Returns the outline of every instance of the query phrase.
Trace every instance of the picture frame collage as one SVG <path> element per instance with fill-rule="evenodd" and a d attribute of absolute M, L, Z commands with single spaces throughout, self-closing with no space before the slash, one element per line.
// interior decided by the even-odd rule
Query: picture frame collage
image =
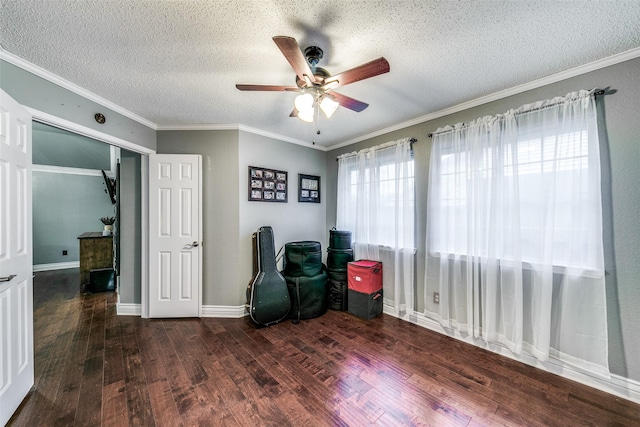
<path fill-rule="evenodd" d="M 252 166 L 249 166 L 249 177 L 248 200 L 253 201 L 272 202 L 287 203 L 288 199 L 288 173 L 284 171 Z"/>
<path fill-rule="evenodd" d="M 288 180 L 288 172 L 264 167 L 248 166 L 248 201 L 254 201 L 284 203 L 288 202 L 289 185 Z M 299 178 L 298 185 L 298 202 L 320 203 L 321 199 L 320 195 L 321 189 L 321 176 L 302 174 L 298 174 Z"/>

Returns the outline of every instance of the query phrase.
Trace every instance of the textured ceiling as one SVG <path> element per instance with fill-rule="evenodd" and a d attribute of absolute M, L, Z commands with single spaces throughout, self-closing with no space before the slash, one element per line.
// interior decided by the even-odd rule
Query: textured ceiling
<path fill-rule="evenodd" d="M 352 1 L 286 0 L 184 1 L 92 0 L 0 1 L 0 45 L 6 51 L 67 80 L 163 128 L 193 125 L 241 125 L 303 141 L 315 139 L 320 146 L 330 146 L 468 101 L 639 47 L 640 43 L 640 1 L 435 1 L 370 0 Z M 371 104 L 360 114 L 340 107 L 331 119 L 320 118 L 321 135 L 316 135 L 317 126 L 290 117 L 295 92 L 240 92 L 235 87 L 236 83 L 295 85 L 295 74 L 271 38 L 275 35 L 295 36 L 301 46 L 318 45 L 326 52 L 319 65 L 336 74 L 383 55 L 390 62 L 391 72 L 343 87 L 339 92 Z"/>

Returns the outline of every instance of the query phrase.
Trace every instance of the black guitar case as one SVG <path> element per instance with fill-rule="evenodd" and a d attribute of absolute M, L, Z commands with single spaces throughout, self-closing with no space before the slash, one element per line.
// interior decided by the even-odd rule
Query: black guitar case
<path fill-rule="evenodd" d="M 254 258 L 254 266 L 255 274 L 247 289 L 247 305 L 251 319 L 257 324 L 269 326 L 286 318 L 291 308 L 291 303 L 285 279 L 277 269 L 273 232 L 271 226 L 262 226 L 253 236 Z"/>

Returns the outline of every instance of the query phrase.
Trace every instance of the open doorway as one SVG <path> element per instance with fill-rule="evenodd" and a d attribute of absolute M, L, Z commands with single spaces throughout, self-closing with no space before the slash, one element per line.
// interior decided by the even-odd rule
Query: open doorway
<path fill-rule="evenodd" d="M 78 239 L 90 233 L 104 238 L 100 246 L 108 246 L 109 254 L 101 257 L 100 267 L 110 267 L 117 269 L 118 246 L 112 228 L 117 229 L 117 197 L 111 198 L 107 187 L 116 182 L 120 150 L 102 142 L 39 122 L 33 122 L 32 130 L 33 248 L 34 271 L 46 271 L 80 267 L 80 245 Z M 82 285 L 86 285 L 89 271 L 83 273 Z M 88 260 L 85 254 L 83 264 L 90 262 L 94 264 L 99 260 Z"/>
<path fill-rule="evenodd" d="M 90 278 L 88 267 L 96 271 L 96 283 L 105 288 L 111 283 L 118 288 L 118 296 L 125 292 L 127 301 L 140 301 L 142 275 L 142 181 L 141 177 L 142 155 L 97 139 L 34 120 L 33 125 L 32 180 L 33 198 L 33 261 L 35 274 L 45 271 L 69 274 L 69 269 L 78 276 L 75 288 L 76 292 L 95 291 L 95 287 L 87 288 Z M 93 247 L 100 244 L 102 261 L 93 253 L 82 255 L 81 247 Z M 38 298 L 38 289 L 34 287 L 34 294 Z"/>

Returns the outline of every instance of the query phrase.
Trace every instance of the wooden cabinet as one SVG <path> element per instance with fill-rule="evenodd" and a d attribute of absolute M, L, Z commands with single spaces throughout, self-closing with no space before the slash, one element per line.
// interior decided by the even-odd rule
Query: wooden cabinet
<path fill-rule="evenodd" d="M 113 240 L 112 236 L 103 236 L 101 232 L 86 232 L 78 236 L 80 248 L 79 247 L 80 257 L 80 286 L 82 291 L 90 280 L 90 270 L 102 268 L 113 268 Z"/>

